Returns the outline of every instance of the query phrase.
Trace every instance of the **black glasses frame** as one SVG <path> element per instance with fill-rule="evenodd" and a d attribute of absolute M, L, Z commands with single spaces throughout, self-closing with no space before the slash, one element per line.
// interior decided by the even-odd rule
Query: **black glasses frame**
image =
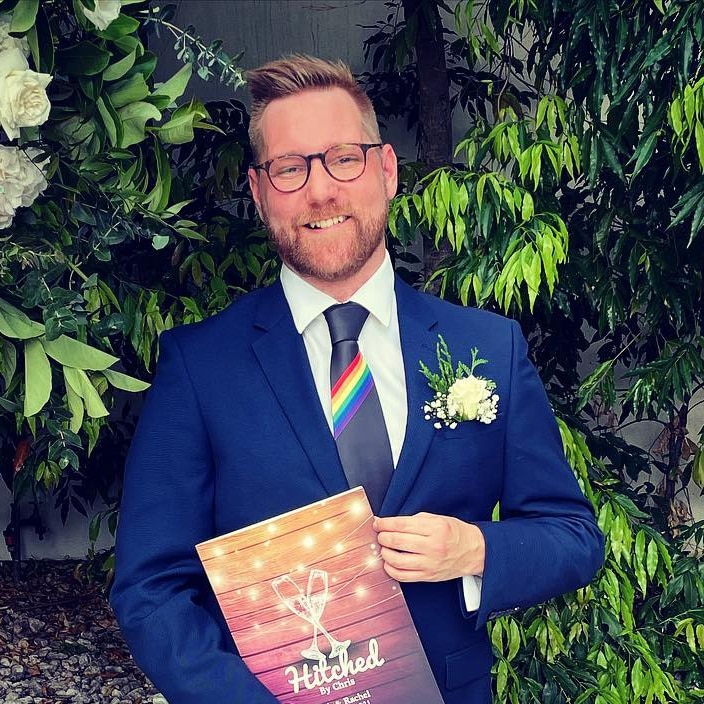
<path fill-rule="evenodd" d="M 384 143 L 342 143 L 331 147 L 323 152 L 315 153 L 307 155 L 297 154 L 288 154 L 280 156 L 262 163 L 252 165 L 251 168 L 265 172 L 273 188 L 279 192 L 284 193 L 293 193 L 298 191 L 305 187 L 309 179 L 311 171 L 312 160 L 318 158 L 321 162 L 327 174 L 336 181 L 346 183 L 351 182 L 362 176 L 366 170 L 367 158 L 367 152 L 373 148 L 382 147 Z M 331 173 L 326 162 L 326 156 L 330 151 L 345 146 L 355 146 L 361 148 L 363 154 L 364 162 L 362 170 L 360 174 L 350 179 L 342 179 L 337 177 Z M 272 163 L 278 159 L 295 156 L 305 160 L 307 169 L 305 179 L 301 185 L 291 190 L 283 190 L 276 186 L 270 174 L 269 170 Z"/>

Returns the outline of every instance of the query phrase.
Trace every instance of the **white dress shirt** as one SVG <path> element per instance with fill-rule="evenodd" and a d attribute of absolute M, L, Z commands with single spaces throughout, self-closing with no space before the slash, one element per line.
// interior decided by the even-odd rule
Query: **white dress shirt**
<path fill-rule="evenodd" d="M 394 291 L 394 272 L 387 252 L 385 258 L 377 271 L 348 299 L 366 308 L 370 314 L 361 331 L 359 338 L 359 348 L 370 368 L 378 394 L 389 438 L 394 467 L 397 465 L 405 435 L 408 411 L 403 358 L 401 348 L 396 299 Z M 328 326 L 322 313 L 329 307 L 340 302 L 310 284 L 284 264 L 281 271 L 281 282 L 297 331 L 302 335 L 318 395 L 331 432 L 333 428 L 331 401 L 330 366 L 332 347 Z M 481 578 L 477 576 L 463 577 L 464 597 L 468 611 L 478 610 L 481 594 Z"/>

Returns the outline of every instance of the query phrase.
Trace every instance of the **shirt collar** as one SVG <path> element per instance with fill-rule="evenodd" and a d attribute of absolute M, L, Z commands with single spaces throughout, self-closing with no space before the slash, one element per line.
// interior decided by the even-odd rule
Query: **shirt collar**
<path fill-rule="evenodd" d="M 334 298 L 314 287 L 286 265 L 282 264 L 280 278 L 285 297 L 290 308 L 296 329 L 300 334 L 319 316 L 329 307 L 338 303 Z M 388 251 L 377 271 L 348 299 L 363 306 L 385 327 L 390 325 L 394 292 L 394 275 Z"/>

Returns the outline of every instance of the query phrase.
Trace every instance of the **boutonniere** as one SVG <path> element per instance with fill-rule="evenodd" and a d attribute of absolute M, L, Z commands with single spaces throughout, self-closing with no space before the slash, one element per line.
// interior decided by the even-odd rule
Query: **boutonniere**
<path fill-rule="evenodd" d="M 496 420 L 499 397 L 494 391 L 497 383 L 489 379 L 475 375 L 475 369 L 489 360 L 479 358 L 477 347 L 471 350 L 471 367 L 461 361 L 454 369 L 448 347 L 443 337 L 439 336 L 437 348 L 438 373 L 433 372 L 420 360 L 420 370 L 426 378 L 430 387 L 435 393 L 434 398 L 423 405 L 426 420 L 432 420 L 435 428 L 439 429 L 443 427 L 456 428 L 459 422 L 476 420 L 486 425 Z"/>

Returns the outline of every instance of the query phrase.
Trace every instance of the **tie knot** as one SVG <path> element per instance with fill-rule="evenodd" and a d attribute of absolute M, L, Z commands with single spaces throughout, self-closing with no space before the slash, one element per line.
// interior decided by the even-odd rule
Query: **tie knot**
<path fill-rule="evenodd" d="M 352 302 L 342 304 L 334 305 L 324 311 L 324 315 L 328 325 L 333 346 L 339 342 L 346 340 L 357 341 L 362 328 L 370 312 L 362 306 Z"/>

